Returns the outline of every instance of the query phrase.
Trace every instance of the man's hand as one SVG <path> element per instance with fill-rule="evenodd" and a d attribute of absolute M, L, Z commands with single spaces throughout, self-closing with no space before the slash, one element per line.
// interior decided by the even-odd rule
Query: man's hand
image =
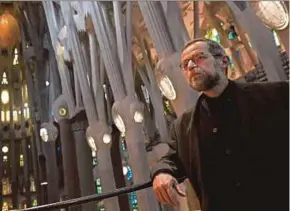
<path fill-rule="evenodd" d="M 160 202 L 164 204 L 168 204 L 172 206 L 178 206 L 179 204 L 178 195 L 185 197 L 186 195 L 185 191 L 183 190 L 182 189 L 175 178 L 169 174 L 165 173 L 161 173 L 156 175 L 153 181 L 153 189 L 155 193 L 157 198 Z"/>

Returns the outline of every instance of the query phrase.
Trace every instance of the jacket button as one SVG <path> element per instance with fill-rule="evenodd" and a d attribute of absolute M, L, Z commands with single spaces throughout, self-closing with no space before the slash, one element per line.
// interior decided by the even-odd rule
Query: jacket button
<path fill-rule="evenodd" d="M 231 155 L 232 154 L 232 150 L 228 148 L 229 149 L 225 149 L 227 150 L 225 151 L 227 155 Z"/>

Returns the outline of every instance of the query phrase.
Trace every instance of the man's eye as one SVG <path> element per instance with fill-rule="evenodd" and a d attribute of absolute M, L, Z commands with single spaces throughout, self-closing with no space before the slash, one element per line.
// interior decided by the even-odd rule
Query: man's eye
<path fill-rule="evenodd" d="M 196 58 L 201 59 L 203 59 L 208 58 L 204 55 L 200 55 Z"/>
<path fill-rule="evenodd" d="M 188 66 L 189 60 L 187 60 L 183 62 L 183 66 L 186 67 Z"/>

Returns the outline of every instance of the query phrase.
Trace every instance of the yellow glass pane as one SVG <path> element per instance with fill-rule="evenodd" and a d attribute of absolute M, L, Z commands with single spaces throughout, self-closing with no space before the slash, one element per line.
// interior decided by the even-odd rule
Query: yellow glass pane
<path fill-rule="evenodd" d="M 6 111 L 6 121 L 9 122 L 10 120 L 10 111 Z"/>

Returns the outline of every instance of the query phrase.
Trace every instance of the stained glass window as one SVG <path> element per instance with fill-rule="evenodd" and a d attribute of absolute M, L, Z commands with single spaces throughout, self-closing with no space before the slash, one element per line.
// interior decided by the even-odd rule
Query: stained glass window
<path fill-rule="evenodd" d="M 220 37 L 216 29 L 214 28 L 210 29 L 209 29 L 206 34 L 205 37 L 206 39 L 210 39 L 219 43 L 220 43 Z"/>
<path fill-rule="evenodd" d="M 95 182 L 96 188 L 96 190 L 97 194 L 103 193 L 102 192 L 101 182 L 100 178 L 97 178 Z"/>
<path fill-rule="evenodd" d="M 133 210 L 139 211 L 138 210 L 138 203 L 137 199 L 136 194 L 135 192 L 131 192 L 129 195 L 129 198 L 130 204 Z"/>

